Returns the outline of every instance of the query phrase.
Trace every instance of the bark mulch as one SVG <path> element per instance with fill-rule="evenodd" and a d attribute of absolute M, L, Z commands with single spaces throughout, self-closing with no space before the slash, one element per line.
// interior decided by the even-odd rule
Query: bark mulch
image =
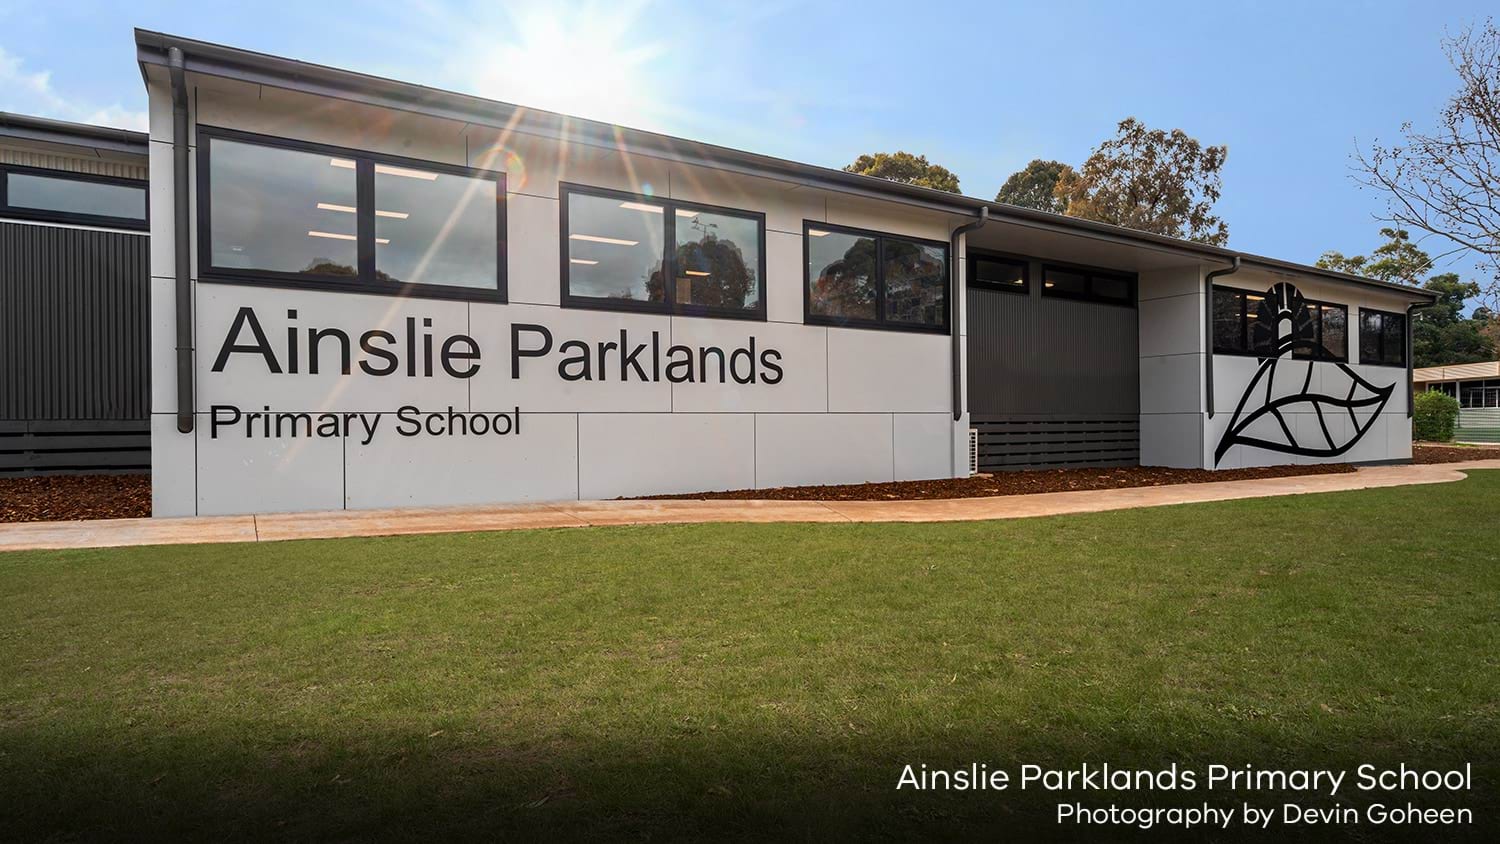
<path fill-rule="evenodd" d="M 1413 446 L 1413 463 L 1422 464 L 1444 463 L 1491 459 L 1500 459 L 1500 447 L 1456 446 L 1418 443 Z"/>
<path fill-rule="evenodd" d="M 1068 491 L 1110 489 L 1353 472 L 1355 467 L 1342 464 L 1325 464 L 1222 470 L 1171 469 L 1150 467 L 1088 468 L 1007 472 L 957 479 L 741 490 L 643 497 L 649 499 L 741 500 L 754 499 L 793 500 L 837 500 L 841 501 L 968 498 Z"/>
<path fill-rule="evenodd" d="M 151 488 L 149 475 L 70 475 L 0 478 L 0 522 L 56 521 L 145 517 L 151 515 Z"/>

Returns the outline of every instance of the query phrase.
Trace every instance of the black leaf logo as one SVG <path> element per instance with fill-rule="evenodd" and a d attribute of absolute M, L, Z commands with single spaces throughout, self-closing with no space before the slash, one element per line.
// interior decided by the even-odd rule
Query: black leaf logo
<path fill-rule="evenodd" d="M 1236 444 L 1306 457 L 1334 457 L 1346 453 L 1369 431 L 1394 392 L 1395 383 L 1380 387 L 1363 378 L 1344 363 L 1324 364 L 1322 392 L 1312 391 L 1315 360 L 1290 359 L 1295 354 L 1316 358 L 1323 352 L 1313 338 L 1312 321 L 1301 293 L 1291 284 L 1279 284 L 1270 289 L 1259 307 L 1252 333 L 1258 348 L 1275 348 L 1275 356 L 1263 359 L 1241 398 L 1215 452 L 1215 466 Z M 1319 423 L 1317 432 L 1300 440 L 1287 418 L 1287 414 L 1313 414 Z M 1330 428 L 1330 420 L 1347 416 L 1350 426 Z M 1291 390 L 1278 390 L 1278 385 L 1287 386 L 1288 380 L 1302 382 Z"/>

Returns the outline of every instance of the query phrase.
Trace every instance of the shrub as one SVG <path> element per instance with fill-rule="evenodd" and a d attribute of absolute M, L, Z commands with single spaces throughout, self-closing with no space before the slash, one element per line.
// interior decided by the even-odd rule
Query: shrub
<path fill-rule="evenodd" d="M 1414 438 L 1419 441 L 1440 442 L 1448 442 L 1453 440 L 1459 409 L 1457 400 L 1443 393 L 1434 391 L 1416 393 L 1414 400 Z"/>

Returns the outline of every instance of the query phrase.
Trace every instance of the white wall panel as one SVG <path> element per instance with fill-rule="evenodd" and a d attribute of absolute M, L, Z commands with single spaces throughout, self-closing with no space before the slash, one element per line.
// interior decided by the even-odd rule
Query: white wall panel
<path fill-rule="evenodd" d="M 175 278 L 175 228 L 174 217 L 175 197 L 173 183 L 173 151 L 170 143 L 154 142 L 148 143 L 148 158 L 150 170 L 157 177 L 151 179 L 148 186 L 150 213 L 149 227 L 150 235 L 150 272 L 153 277 Z M 190 208 L 196 221 L 197 200 L 196 155 L 194 151 L 190 156 L 189 179 Z M 197 225 L 190 226 L 190 275 L 196 279 L 197 247 Z"/>
<path fill-rule="evenodd" d="M 367 446 L 358 439 L 347 440 L 347 478 L 344 501 L 350 509 L 478 504 L 504 502 L 563 500 L 577 498 L 577 415 L 522 413 L 519 434 L 499 434 L 401 437 L 392 426 L 397 422 L 387 414 L 376 437 Z"/>
<path fill-rule="evenodd" d="M 468 381 L 449 376 L 435 361 L 443 340 L 451 335 L 468 333 L 468 305 L 462 302 L 208 283 L 198 285 L 197 407 L 202 412 L 219 403 L 257 411 L 267 404 L 277 410 L 390 411 L 407 404 L 425 409 L 468 408 Z M 231 353 L 222 372 L 210 371 L 242 307 L 251 307 L 277 356 L 283 374 L 272 374 L 262 355 Z M 397 372 L 376 377 L 360 370 L 358 362 L 367 357 L 359 349 L 359 336 L 376 328 L 395 335 L 397 344 L 379 343 L 402 358 Z M 434 373 L 428 378 L 419 362 L 416 377 L 407 376 L 406 356 L 407 318 L 415 319 L 420 351 L 422 331 L 434 336 Z M 310 328 L 343 330 L 349 336 L 352 360 L 350 376 L 341 375 L 341 345 L 336 337 L 320 341 L 320 372 L 311 375 L 307 333 Z M 292 325 L 298 329 L 299 374 L 288 374 L 287 331 Z M 241 345 L 255 342 L 247 324 L 237 336 Z M 426 318 L 433 320 L 430 329 L 421 325 Z M 298 312 L 294 322 L 288 315 L 289 309 Z"/>
<path fill-rule="evenodd" d="M 1199 295 L 1188 294 L 1140 301 L 1139 306 L 1139 353 L 1141 357 L 1199 352 L 1202 344 L 1203 298 Z"/>
<path fill-rule="evenodd" d="M 768 385 L 762 378 L 754 384 L 720 383 L 716 369 L 711 380 L 672 385 L 672 409 L 681 412 L 822 412 L 828 409 L 826 329 L 815 326 L 692 318 L 673 318 L 672 341 L 696 349 L 705 346 L 721 347 L 727 355 L 737 348 L 748 348 L 749 337 L 755 337 L 757 359 L 769 348 L 780 352 L 779 366 L 783 369 L 782 381 Z"/>
<path fill-rule="evenodd" d="M 1202 468 L 1203 416 L 1197 413 L 1143 413 L 1140 417 L 1140 464 L 1144 466 L 1159 466 L 1177 468 Z"/>
<path fill-rule="evenodd" d="M 816 484 L 844 484 L 893 480 L 893 430 L 891 414 L 759 414 L 756 420 L 756 487 L 761 488 Z"/>
<path fill-rule="evenodd" d="M 1196 353 L 1142 358 L 1140 364 L 1141 413 L 1170 413 L 1201 412 L 1201 369 L 1203 356 Z"/>
<path fill-rule="evenodd" d="M 960 223 L 972 221 L 972 217 L 961 217 L 892 202 L 842 194 L 830 194 L 827 203 L 827 223 L 866 229 L 888 234 L 903 235 L 948 243 L 952 229 Z"/>
<path fill-rule="evenodd" d="M 565 181 L 587 187 L 603 187 L 654 196 L 670 196 L 670 169 L 665 161 L 654 157 L 623 153 L 615 148 L 592 147 L 587 144 L 563 144 L 556 148 L 555 156 L 548 164 L 556 181 Z M 538 170 L 538 177 L 531 183 L 535 185 L 534 193 L 547 193 L 543 172 Z M 554 182 L 551 195 L 555 195 L 556 186 Z"/>
<path fill-rule="evenodd" d="M 652 332 L 658 333 L 663 359 L 671 342 L 671 321 L 665 316 L 521 305 L 472 303 L 470 312 L 473 334 L 483 350 L 484 365 L 470 381 L 473 405 L 477 409 L 506 410 L 518 405 L 526 412 L 668 412 L 671 408 L 671 391 L 663 370 L 661 382 L 642 382 L 630 368 L 628 381 L 621 380 L 621 356 L 618 349 L 606 352 L 604 367 L 599 365 L 598 343 L 611 342 L 619 346 L 623 330 L 632 349 L 643 343 L 648 347 L 638 359 L 648 379 L 652 374 L 650 363 Z M 512 379 L 511 338 L 513 324 L 543 325 L 552 335 L 552 352 L 544 357 L 524 357 L 519 362 L 520 379 Z M 558 351 L 565 342 L 576 339 L 589 345 L 592 381 L 568 381 L 559 375 L 559 363 L 573 353 Z M 524 349 L 535 349 L 543 340 L 529 331 L 521 336 Z"/>
<path fill-rule="evenodd" d="M 950 477 L 951 444 L 950 437 L 952 430 L 951 415 L 947 413 L 897 413 L 893 415 L 894 435 L 894 480 L 917 480 Z"/>
<path fill-rule="evenodd" d="M 772 231 L 766 233 L 767 317 L 769 321 L 800 324 L 804 321 L 804 290 L 803 238 L 801 234 Z"/>
<path fill-rule="evenodd" d="M 509 302 L 523 304 L 558 305 L 560 300 L 560 263 L 561 259 L 559 205 L 557 200 L 512 193 L 507 200 L 507 281 Z"/>
<path fill-rule="evenodd" d="M 250 86 L 249 90 L 236 89 L 213 90 L 201 83 L 197 87 L 198 121 L 205 126 L 230 129 L 453 165 L 464 166 L 467 161 L 465 123 L 409 112 L 376 107 L 269 86 Z"/>
<path fill-rule="evenodd" d="M 825 192 L 781 180 L 758 177 L 693 165 L 676 164 L 671 167 L 671 196 L 675 199 L 765 213 L 767 230 L 801 235 L 803 220 L 823 220 L 826 213 Z"/>
<path fill-rule="evenodd" d="M 176 414 L 153 413 L 151 417 L 151 475 L 152 515 L 160 517 L 197 515 L 195 433 L 183 434 L 176 429 Z"/>
<path fill-rule="evenodd" d="M 579 498 L 604 499 L 625 496 L 747 489 L 755 487 L 755 417 L 750 414 L 582 414 L 579 418 Z"/>
<path fill-rule="evenodd" d="M 1184 295 L 1199 295 L 1201 304 L 1203 268 L 1195 264 L 1186 266 L 1143 271 L 1138 275 L 1139 299 L 1143 302 L 1147 300 Z"/>
<path fill-rule="evenodd" d="M 268 439 L 258 436 L 247 436 L 244 426 L 221 427 L 215 436 L 208 414 L 197 414 L 198 515 L 337 510 L 343 507 L 344 471 L 343 440 L 336 438 L 285 437 Z"/>
<path fill-rule="evenodd" d="M 174 413 L 178 410 L 176 358 L 176 316 L 175 281 L 163 278 L 151 278 L 149 310 L 150 328 L 151 408 L 154 413 Z"/>
<path fill-rule="evenodd" d="M 828 332 L 828 378 L 829 410 L 833 412 L 940 412 L 951 409 L 951 337 L 944 335 L 891 331 L 830 328 Z"/>

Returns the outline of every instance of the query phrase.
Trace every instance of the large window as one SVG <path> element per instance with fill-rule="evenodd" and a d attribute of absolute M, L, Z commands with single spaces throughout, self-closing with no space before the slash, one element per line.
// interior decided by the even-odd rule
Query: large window
<path fill-rule="evenodd" d="M 806 260 L 806 321 L 815 324 L 887 328 L 903 330 L 946 332 L 948 324 L 948 249 L 946 244 L 828 225 L 807 221 L 804 226 Z"/>
<path fill-rule="evenodd" d="M 1069 266 L 1048 265 L 1043 268 L 1043 296 L 1077 299 L 1121 305 L 1134 305 L 1136 280 L 1133 275 L 1109 271 Z"/>
<path fill-rule="evenodd" d="M 754 319 L 765 319 L 764 218 L 761 214 L 593 188 L 564 185 L 562 224 L 563 239 L 562 292 L 564 306 Z"/>
<path fill-rule="evenodd" d="M 1216 354 L 1234 354 L 1270 357 L 1275 355 L 1277 342 L 1274 328 L 1261 313 L 1265 294 L 1217 286 L 1214 290 L 1213 313 L 1213 349 Z M 1293 357 L 1341 362 L 1348 360 L 1347 327 L 1347 308 L 1343 305 L 1306 301 L 1305 306 L 1305 320 L 1293 328 L 1312 345 L 1300 344 L 1293 348 Z"/>
<path fill-rule="evenodd" d="M 1396 366 L 1404 367 L 1406 363 L 1406 315 L 1361 308 L 1359 312 L 1360 318 L 1359 344 L 1360 348 L 1359 360 L 1361 364 Z"/>
<path fill-rule="evenodd" d="M 200 140 L 200 257 L 204 279 L 437 297 L 504 300 L 504 176 L 497 173 L 207 129 Z"/>
<path fill-rule="evenodd" d="M 0 215 L 55 222 L 137 229 L 148 228 L 147 186 L 142 181 L 25 167 L 0 166 Z"/>

